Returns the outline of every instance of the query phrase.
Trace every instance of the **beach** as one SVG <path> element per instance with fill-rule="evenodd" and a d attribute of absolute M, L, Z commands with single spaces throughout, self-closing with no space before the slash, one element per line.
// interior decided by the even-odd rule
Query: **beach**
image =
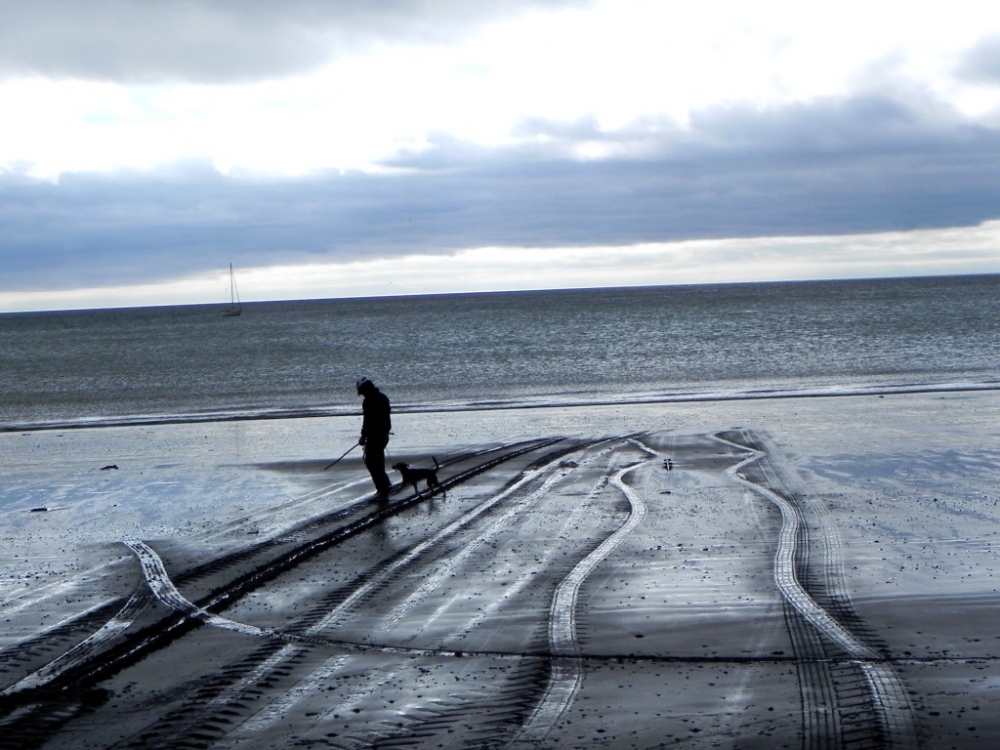
<path fill-rule="evenodd" d="M 326 470 L 357 439 L 358 416 L 1 432 L 3 492 L 2 747 L 91 748 L 466 747 L 986 748 L 1000 730 L 1000 681 L 996 547 L 1000 542 L 1000 391 L 939 392 L 407 413 L 395 415 L 390 460 L 439 468 L 444 493 L 401 491 L 385 503 L 374 502 L 358 448 Z"/>

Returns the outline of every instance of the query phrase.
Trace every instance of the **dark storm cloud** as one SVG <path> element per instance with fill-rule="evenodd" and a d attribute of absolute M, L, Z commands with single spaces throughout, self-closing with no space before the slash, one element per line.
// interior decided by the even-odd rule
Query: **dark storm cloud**
<path fill-rule="evenodd" d="M 307 179 L 256 181 L 223 177 L 205 166 L 183 165 L 168 173 L 65 177 L 57 186 L 10 175 L 0 180 L 0 287 L 11 290 L 129 283 L 224 267 L 231 260 L 244 267 L 308 259 L 343 260 L 490 245 L 552 246 L 632 243 L 688 239 L 857 233 L 973 225 L 1000 216 L 1000 131 L 965 122 L 947 108 L 879 96 L 760 111 L 733 107 L 700 114 L 687 129 L 651 122 L 630 132 L 602 133 L 589 121 L 567 124 L 525 123 L 526 132 L 548 134 L 546 139 L 515 149 L 491 150 L 441 138 L 432 150 L 397 160 L 392 166 L 408 168 L 397 174 L 326 174 Z M 564 158 L 574 145 L 596 143 L 646 157 L 581 161 Z"/>
<path fill-rule="evenodd" d="M 957 67 L 956 74 L 959 78 L 977 83 L 985 83 L 1000 84 L 1000 37 L 993 36 L 981 41 L 964 54 Z"/>
<path fill-rule="evenodd" d="M 345 0 L 0 0 L 0 75 L 38 74 L 44 76 L 123 81 L 169 81 L 228 82 L 273 77 L 309 70 L 346 51 L 354 51 L 377 40 L 448 41 L 495 17 L 514 15 L 530 7 L 586 5 L 582 0 L 385 0 L 374 2 Z"/>

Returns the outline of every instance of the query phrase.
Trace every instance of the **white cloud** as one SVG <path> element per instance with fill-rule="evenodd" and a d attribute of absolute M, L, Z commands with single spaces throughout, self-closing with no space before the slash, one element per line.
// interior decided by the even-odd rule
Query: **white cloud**
<path fill-rule="evenodd" d="M 919 88 L 954 104 L 961 112 L 977 117 L 1000 112 L 1000 88 L 960 74 L 959 60 L 987 60 L 990 47 L 970 58 L 960 58 L 980 40 L 1000 32 L 1000 14 L 983 12 L 988 4 L 973 2 L 909 4 L 851 2 L 831 4 L 716 2 L 666 3 L 637 0 L 606 0 L 597 4 L 526 3 L 506 18 L 491 4 L 476 17 L 445 22 L 458 6 L 447 1 L 382 4 L 380 12 L 360 13 L 355 4 L 299 2 L 255 5 L 182 3 L 141 4 L 118 0 L 95 0 L 91 3 L 56 3 L 68 17 L 6 11 L 37 25 L 36 33 L 46 40 L 75 20 L 106 35 L 128 37 L 130 27 L 112 24 L 111 14 L 125 7 L 165 35 L 188 33 L 194 22 L 186 13 L 212 19 L 211 37 L 257 41 L 264 49 L 233 54 L 254 59 L 268 55 L 268 38 L 256 38 L 247 28 L 276 28 L 275 34 L 300 34 L 311 28 L 356 31 L 369 41 L 346 50 L 329 48 L 311 65 L 273 63 L 276 75 L 262 81 L 182 83 L 84 82 L 70 78 L 19 77 L 0 83 L 0 167 L 31 165 L 33 173 L 52 177 L 67 171 L 149 167 L 187 159 L 204 159 L 223 170 L 295 175 L 315 170 L 370 168 L 404 150 L 419 148 L 435 133 L 490 147 L 516 143 L 520 123 L 530 119 L 573 122 L 589 117 L 606 133 L 653 121 L 688 123 L 692 113 L 733 103 L 761 107 L 842 96 L 864 89 Z M 605 147 L 591 142 L 574 150 L 579 158 L 606 157 Z M 141 50 L 130 50 L 124 60 L 143 68 Z M 84 23 L 82 8 L 96 10 L 96 20 Z M 188 62 L 195 67 L 212 65 L 195 57 Z M 222 21 L 239 20 L 229 31 Z M 422 20 L 408 31 L 406 20 Z M 433 34 L 437 18 L 443 31 Z"/>

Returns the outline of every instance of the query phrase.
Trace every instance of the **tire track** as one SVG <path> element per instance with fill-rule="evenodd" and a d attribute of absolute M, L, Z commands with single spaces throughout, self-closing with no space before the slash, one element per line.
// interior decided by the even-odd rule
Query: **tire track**
<path fill-rule="evenodd" d="M 537 747 L 544 741 L 577 695 L 582 681 L 583 671 L 576 626 L 576 607 L 581 586 L 599 564 L 611 554 L 643 521 L 647 512 L 647 507 L 640 494 L 624 483 L 624 476 L 659 456 L 656 452 L 635 440 L 627 440 L 617 447 L 633 444 L 654 457 L 620 469 L 610 480 L 626 497 L 630 504 L 630 513 L 624 524 L 611 534 L 595 549 L 578 563 L 557 587 L 549 612 L 548 638 L 551 655 L 550 675 L 544 694 L 524 725 L 508 746 L 513 749 Z"/>
<path fill-rule="evenodd" d="M 844 746 L 843 723 L 836 708 L 841 705 L 834 674 L 844 668 L 832 666 L 824 657 L 831 649 L 843 660 L 846 653 L 824 638 L 823 632 L 807 620 L 787 596 L 781 596 L 785 623 L 792 642 L 799 687 L 804 750 L 836 750 Z M 794 537 L 795 545 L 790 555 L 794 579 L 800 582 L 809 578 L 809 539 L 806 523 L 799 523 Z M 741 430 L 728 445 L 751 457 L 756 443 L 747 431 Z M 731 477 L 738 471 L 749 470 L 750 466 L 768 476 L 770 465 L 765 451 L 758 451 L 762 454 L 756 462 L 744 463 L 730 469 Z M 783 535 L 788 533 L 787 515 L 770 497 L 763 495 L 764 499 L 780 510 L 782 522 L 775 540 L 776 550 L 782 550 Z M 709 436 L 717 440 L 721 436 Z"/>
<path fill-rule="evenodd" d="M 198 699 L 174 712 L 158 725 L 133 738 L 125 747 L 171 746 L 194 733 L 214 731 L 215 717 L 226 711 L 244 713 L 239 707 L 250 704 L 253 697 L 260 697 L 259 685 L 287 675 L 296 660 L 300 660 L 311 645 L 348 645 L 347 651 L 367 650 L 416 655 L 459 656 L 461 652 L 431 651 L 379 645 L 343 644 L 323 638 L 322 632 L 339 626 L 350 611 L 358 608 L 387 585 L 390 580 L 402 574 L 447 538 L 461 531 L 532 482 L 561 467 L 567 451 L 558 452 L 544 464 L 530 469 L 494 497 L 469 511 L 433 536 L 369 575 L 343 599 L 321 617 L 315 618 L 301 636 L 286 638 L 290 642 L 276 651 L 265 650 L 266 660 L 228 674 L 227 684 L 211 688 L 211 699 L 202 690 Z M 228 732 L 219 748 L 237 745 L 277 724 L 302 700 L 325 688 L 348 661 L 341 653 L 326 660 L 303 679 L 299 679 L 275 701 L 258 711 L 235 732 Z M 368 687 L 361 689 L 349 703 L 371 695 L 395 674 L 391 669 L 388 675 L 371 674 Z M 459 476 L 472 476 L 482 471 L 481 465 Z M 352 706 L 338 704 L 339 708 L 328 709 L 349 712 Z M 560 472 L 545 481 L 561 480 L 566 474 Z M 215 624 L 232 630 L 230 623 L 217 620 Z M 185 610 L 185 605 L 175 599 L 174 605 Z M 456 484 L 454 476 L 450 481 L 446 486 Z M 275 634 L 261 631 L 259 635 Z"/>
<path fill-rule="evenodd" d="M 537 707 L 546 693 L 540 686 L 565 683 L 559 671 L 581 671 L 583 662 L 578 652 L 575 659 L 564 659 L 554 652 L 549 638 L 549 645 L 537 654 L 519 653 L 513 674 L 508 674 L 500 694 L 485 702 L 470 704 L 469 696 L 463 692 L 456 703 L 442 703 L 435 708 L 433 720 L 415 718 L 405 732 L 371 733 L 361 742 L 348 745 L 353 750 L 374 746 L 384 747 L 412 744 L 411 738 L 435 731 L 461 720 L 475 737 L 475 747 L 497 748 L 507 746 L 510 741 L 509 724 L 520 724 L 531 706 Z M 521 499 L 494 518 L 455 554 L 449 556 L 446 568 L 432 576 L 412 595 L 389 614 L 379 628 L 398 619 L 398 609 L 410 607 L 413 602 L 423 597 L 448 578 L 451 571 L 477 548 L 508 526 L 513 518 L 550 494 L 554 488 L 571 474 L 620 448 L 623 443 L 617 443 L 580 458 L 578 463 L 568 454 L 554 461 L 547 469 L 553 472 L 538 489 Z M 474 709 L 485 717 L 480 728 L 475 730 L 468 726 L 470 711 Z M 466 633 L 488 616 L 485 611 L 476 615 L 461 628 Z M 473 652 L 456 652 L 461 656 L 509 657 L 513 654 Z M 352 708 L 351 703 L 342 703 L 330 711 L 343 713 Z M 607 440 L 582 446 L 578 456 L 599 445 Z M 568 607 L 570 619 L 575 608 L 575 601 Z M 603 478 L 590 496 L 608 480 Z M 533 576 L 526 576 L 521 583 L 533 580 Z M 492 603 L 487 610 L 499 607 L 499 603 Z M 575 633 L 567 641 L 576 644 Z M 583 512 L 584 503 L 574 512 Z M 545 563 L 539 563 L 540 568 L 547 569 Z M 572 513 L 564 523 L 570 524 Z"/>
<path fill-rule="evenodd" d="M 800 582 L 798 570 L 809 562 L 799 559 L 800 541 L 809 538 L 801 507 L 772 489 L 746 479 L 741 471 L 752 464 L 766 462 L 768 453 L 724 438 L 720 435 L 711 436 L 716 440 L 748 454 L 746 458 L 726 471 L 734 481 L 774 503 L 782 513 L 782 525 L 774 561 L 774 577 L 778 590 L 794 611 L 808 622 L 820 634 L 848 655 L 847 664 L 860 670 L 867 694 L 865 703 L 873 718 L 868 727 L 851 726 L 852 744 L 859 742 L 861 747 L 881 747 L 908 750 L 917 746 L 917 736 L 912 712 L 905 690 L 888 661 L 835 618 L 808 593 Z M 815 722 L 815 716 L 804 716 L 806 732 L 822 731 L 829 728 Z M 817 712 L 841 707 L 838 701 L 827 706 L 816 706 Z M 844 742 L 845 728 L 842 721 L 836 730 Z M 752 434 L 744 432 L 748 443 L 754 443 Z M 828 693 L 820 684 L 820 693 Z M 831 543 L 826 549 L 834 549 Z"/>
<path fill-rule="evenodd" d="M 140 601 L 131 602 L 126 611 L 109 619 L 95 634 L 70 657 L 67 652 L 35 672 L 28 681 L 0 696 L 0 726 L 12 727 L 35 726 L 38 730 L 15 747 L 34 747 L 37 737 L 53 732 L 95 698 L 85 698 L 99 683 L 164 647 L 207 620 L 219 625 L 226 618 L 212 619 L 216 614 L 287 570 L 415 505 L 435 493 L 424 491 L 402 499 L 352 522 L 326 530 L 322 526 L 344 519 L 343 509 L 301 525 L 320 531 L 308 539 L 275 556 L 276 542 L 268 540 L 202 565 L 185 579 L 241 561 L 245 563 L 259 554 L 266 559 L 197 602 L 173 600 L 174 610 L 168 615 L 132 634 L 127 632 L 136 619 L 128 615 L 139 607 Z M 508 460 L 556 444 L 562 437 L 497 447 L 494 457 L 442 481 L 442 490 L 456 486 Z M 261 635 L 288 641 L 297 640 L 293 635 L 261 631 Z M 147 569 L 159 575 L 154 561 L 146 559 Z M 171 601 L 170 591 L 160 591 L 166 601 Z M 132 551 L 146 552 L 137 546 Z M 237 623 L 231 629 L 242 629 Z"/>
<path fill-rule="evenodd" d="M 432 575 L 424 579 L 420 586 L 383 618 L 373 630 L 373 634 L 384 634 L 430 591 L 449 578 L 455 569 L 490 536 L 506 526 L 512 517 L 544 496 L 571 472 L 566 467 L 565 454 L 560 454 L 547 463 L 530 471 L 496 495 L 472 509 L 405 553 L 366 581 L 310 628 L 309 634 L 341 626 L 352 610 L 362 605 L 370 595 L 419 562 L 422 557 L 448 539 L 470 527 L 476 521 L 531 483 L 545 476 L 540 487 L 507 508 L 490 522 Z M 326 685 L 345 663 L 342 657 L 333 657 L 297 683 L 294 689 L 286 693 L 244 724 L 239 732 L 241 736 L 256 734 L 280 722 L 301 699 Z M 368 684 L 355 696 L 339 703 L 327 711 L 346 713 L 352 710 L 352 702 L 368 695 L 395 676 L 395 672 L 391 669 L 382 675 L 372 674 Z M 292 652 L 286 651 L 283 656 L 290 657 Z M 582 451 L 590 446 L 584 445 L 578 450 Z"/>
<path fill-rule="evenodd" d="M 292 555 L 310 542 L 318 541 L 322 544 L 331 525 L 341 524 L 370 507 L 374 497 L 370 492 L 346 504 L 283 529 L 275 531 L 247 546 L 209 560 L 175 576 L 178 585 L 187 585 L 210 575 L 221 575 L 228 568 L 251 565 L 264 570 L 275 562 L 267 559 L 272 554 L 277 561 L 282 550 L 292 550 L 285 555 Z M 545 440 L 525 441 L 459 454 L 440 463 L 445 467 L 461 461 L 496 454 L 491 458 L 442 482 L 444 489 L 461 483 L 506 461 L 524 454 L 560 442 L 560 437 Z M 435 494 L 425 490 L 395 502 L 373 521 L 378 523 Z M 331 490 L 326 486 L 291 503 L 312 502 L 323 497 Z M 348 482 L 340 486 L 348 487 L 362 482 Z M 253 563 L 254 558 L 260 558 L 261 562 Z M 290 505 L 285 503 L 278 507 Z"/>
<path fill-rule="evenodd" d="M 765 436 L 744 431 L 739 441 L 767 453 L 757 465 L 769 487 L 790 499 L 803 514 L 797 570 L 800 582 L 817 603 L 846 628 L 870 646 L 878 640 L 853 607 L 847 588 L 840 536 L 824 505 L 813 499 L 783 455 Z M 824 665 L 802 665 L 799 670 L 805 678 L 803 684 L 814 686 L 822 684 L 825 702 L 815 702 L 815 711 L 803 713 L 817 724 L 817 730 L 832 732 L 827 744 L 823 743 L 824 734 L 817 734 L 816 747 L 839 747 L 845 738 L 858 747 L 883 747 L 883 740 L 873 728 L 885 734 L 878 717 L 871 707 L 872 681 L 880 679 L 866 670 L 863 665 L 839 659 L 843 654 L 827 641 L 820 641 L 825 654 L 835 660 Z M 829 705 L 838 707 L 837 711 L 826 710 Z M 818 536 L 811 529 L 822 530 Z M 800 623 L 801 618 L 790 618 Z"/>
<path fill-rule="evenodd" d="M 126 602 L 120 610 L 91 635 L 41 668 L 0 692 L 0 696 L 9 696 L 22 691 L 40 688 L 59 677 L 65 672 L 86 663 L 95 653 L 120 636 L 133 624 L 136 618 L 146 607 L 151 599 L 146 591 L 142 590 L 134 593 Z"/>

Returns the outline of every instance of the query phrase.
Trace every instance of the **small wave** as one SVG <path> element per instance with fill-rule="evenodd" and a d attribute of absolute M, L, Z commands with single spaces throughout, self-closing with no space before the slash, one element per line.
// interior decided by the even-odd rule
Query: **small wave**
<path fill-rule="evenodd" d="M 843 383 L 824 385 L 796 386 L 792 385 L 651 391 L 614 394 L 601 393 L 539 394 L 501 399 L 475 399 L 394 403 L 393 413 L 422 413 L 614 406 L 645 404 L 859 396 L 1000 390 L 1000 380 L 900 383 Z M 330 405 L 317 407 L 261 408 L 166 414 L 148 414 L 76 417 L 59 420 L 30 421 L 0 425 L 0 432 L 29 432 L 34 431 L 246 421 L 359 416 L 361 410 L 355 405 Z"/>

